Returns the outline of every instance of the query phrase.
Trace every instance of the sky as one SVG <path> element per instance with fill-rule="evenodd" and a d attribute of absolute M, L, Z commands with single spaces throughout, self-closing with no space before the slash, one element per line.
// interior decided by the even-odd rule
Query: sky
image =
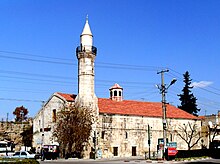
<path fill-rule="evenodd" d="M 176 106 L 180 105 L 178 94 L 181 94 L 184 86 L 183 75 L 188 70 L 194 87 L 191 91 L 197 99 L 197 104 L 200 109 L 199 115 L 205 115 L 216 114 L 220 108 L 220 78 L 218 74 L 220 55 L 220 0 L 166 0 L 111 0 L 107 1 L 97 0 L 0 0 L 0 7 L 0 105 L 0 119 L 7 119 L 14 120 L 13 112 L 16 107 L 23 106 L 29 110 L 29 117 L 34 117 L 40 109 L 44 102 L 48 100 L 53 93 L 57 92 L 77 94 L 77 61 L 75 50 L 79 44 L 81 34 L 88 14 L 90 27 L 93 34 L 94 45 L 98 50 L 95 62 L 95 92 L 98 98 L 109 98 L 109 88 L 116 83 L 123 87 L 124 99 L 141 101 L 160 102 L 161 98 L 160 90 L 155 85 L 161 85 L 161 74 L 157 73 L 167 68 L 169 72 L 164 73 L 164 81 L 167 88 L 174 77 L 178 79 L 176 83 L 167 89 L 166 102 Z"/>

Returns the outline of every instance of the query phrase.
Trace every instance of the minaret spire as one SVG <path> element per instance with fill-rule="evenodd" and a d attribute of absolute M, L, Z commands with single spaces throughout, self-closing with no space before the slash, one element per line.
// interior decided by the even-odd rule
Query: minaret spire
<path fill-rule="evenodd" d="M 86 20 L 87 24 L 88 22 L 88 18 L 89 18 L 87 13 Z"/>
<path fill-rule="evenodd" d="M 81 36 L 82 37 L 84 35 L 91 35 L 92 37 L 92 33 L 90 28 L 88 18 L 88 14 L 86 17 L 86 22 L 83 29 Z"/>
<path fill-rule="evenodd" d="M 80 43 L 83 50 L 87 51 L 91 51 L 91 49 L 93 45 L 93 37 L 88 21 L 88 14 L 86 17 L 86 22 L 83 29 L 82 33 L 80 37 Z"/>

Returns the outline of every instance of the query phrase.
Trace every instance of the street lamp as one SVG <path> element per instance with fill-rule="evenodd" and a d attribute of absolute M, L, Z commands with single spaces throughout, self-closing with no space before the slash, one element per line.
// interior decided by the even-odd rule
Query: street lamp
<path fill-rule="evenodd" d="M 157 72 L 157 74 L 161 74 L 161 86 L 157 85 L 158 89 L 159 89 L 161 94 L 162 94 L 162 105 L 163 119 L 162 124 L 163 122 L 163 158 L 165 158 L 165 154 L 166 138 L 167 138 L 166 135 L 166 129 L 167 131 L 166 127 L 167 129 L 166 125 L 167 127 L 166 122 L 166 99 L 165 94 L 166 94 L 169 87 L 175 83 L 178 80 L 174 78 L 166 88 L 166 85 L 164 83 L 164 74 L 165 72 L 169 72 L 168 68 L 167 70 L 163 70 L 159 72 Z"/>

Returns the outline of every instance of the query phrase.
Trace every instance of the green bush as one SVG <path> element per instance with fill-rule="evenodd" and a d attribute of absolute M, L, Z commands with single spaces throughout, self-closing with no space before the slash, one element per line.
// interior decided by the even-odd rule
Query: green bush
<path fill-rule="evenodd" d="M 39 162 L 37 160 L 33 159 L 22 159 L 8 158 L 0 158 L 0 163 L 8 164 L 12 163 L 17 164 L 39 164 Z"/>

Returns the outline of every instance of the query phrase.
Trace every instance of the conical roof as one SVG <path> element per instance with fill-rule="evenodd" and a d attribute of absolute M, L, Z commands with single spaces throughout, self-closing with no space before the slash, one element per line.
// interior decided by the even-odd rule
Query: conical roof
<path fill-rule="evenodd" d="M 92 33 L 88 22 L 88 17 L 87 15 L 85 26 L 84 24 L 84 28 L 81 35 L 91 35 L 92 37 Z"/>
<path fill-rule="evenodd" d="M 114 86 L 113 86 L 108 90 L 117 89 L 123 89 L 119 84 L 115 83 Z"/>

